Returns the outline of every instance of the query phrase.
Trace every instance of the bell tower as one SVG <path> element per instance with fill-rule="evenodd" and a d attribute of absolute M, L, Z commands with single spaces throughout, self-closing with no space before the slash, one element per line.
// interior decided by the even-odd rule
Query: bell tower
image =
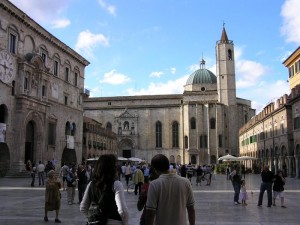
<path fill-rule="evenodd" d="M 236 92 L 235 73 L 234 52 L 234 48 L 233 41 L 229 40 L 228 39 L 226 31 L 223 24 L 222 36 L 221 34 L 221 40 L 217 41 L 216 48 L 216 63 L 217 63 L 216 67 L 218 90 L 218 101 L 223 104 L 228 106 L 232 105 L 236 105 Z"/>

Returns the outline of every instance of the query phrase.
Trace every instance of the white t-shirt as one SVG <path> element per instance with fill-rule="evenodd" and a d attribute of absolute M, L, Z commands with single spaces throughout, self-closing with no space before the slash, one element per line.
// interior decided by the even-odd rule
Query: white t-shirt
<path fill-rule="evenodd" d="M 159 178 L 151 182 L 149 187 L 146 206 L 147 210 L 152 210 L 156 211 L 155 225 L 187 225 L 186 216 L 187 206 L 194 206 L 194 198 L 190 181 L 186 178 L 181 177 L 173 173 L 169 174 L 163 174 L 159 176 Z"/>

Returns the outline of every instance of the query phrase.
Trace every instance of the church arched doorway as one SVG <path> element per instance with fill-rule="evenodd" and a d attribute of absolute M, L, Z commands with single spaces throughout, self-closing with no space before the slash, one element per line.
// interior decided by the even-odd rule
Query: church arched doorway
<path fill-rule="evenodd" d="M 66 148 L 63 151 L 61 160 L 61 164 L 66 163 L 68 164 L 66 165 L 75 165 L 77 164 L 77 160 L 76 153 L 74 149 L 70 149 Z"/>
<path fill-rule="evenodd" d="M 25 157 L 24 162 L 26 165 L 26 163 L 29 159 L 32 163 L 36 163 L 36 160 L 34 152 L 34 142 L 35 126 L 34 121 L 29 121 L 26 126 L 25 143 Z"/>
<path fill-rule="evenodd" d="M 119 152 L 122 157 L 129 158 L 134 156 L 133 153 L 134 145 L 132 140 L 128 138 L 124 139 L 123 139 L 119 142 L 118 147 L 119 145 Z"/>

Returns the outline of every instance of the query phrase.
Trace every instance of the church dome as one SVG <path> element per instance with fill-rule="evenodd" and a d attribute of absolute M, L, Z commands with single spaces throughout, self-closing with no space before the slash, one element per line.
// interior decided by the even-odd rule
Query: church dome
<path fill-rule="evenodd" d="M 186 83 L 186 85 L 201 84 L 216 84 L 217 82 L 217 78 L 215 74 L 208 70 L 204 68 L 201 68 L 197 70 L 190 75 Z"/>

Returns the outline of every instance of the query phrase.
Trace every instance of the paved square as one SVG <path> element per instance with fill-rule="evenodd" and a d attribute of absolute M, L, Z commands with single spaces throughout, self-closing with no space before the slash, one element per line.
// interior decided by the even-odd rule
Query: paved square
<path fill-rule="evenodd" d="M 277 207 L 266 208 L 267 197 L 265 193 L 262 207 L 257 207 L 257 203 L 260 183 L 260 175 L 255 175 L 251 174 L 246 176 L 246 184 L 249 197 L 247 206 L 233 205 L 233 189 L 230 181 L 227 181 L 225 175 L 216 175 L 216 179 L 212 181 L 211 186 L 206 186 L 203 182 L 201 186 L 195 186 L 195 176 L 192 181 L 196 204 L 196 224 L 207 225 L 280 225 L 286 224 L 289 225 L 298 225 L 300 218 L 299 214 L 300 204 L 300 179 L 288 178 L 285 187 L 285 201 L 287 208 L 281 208 L 279 200 L 277 198 Z M 10 224 L 23 225 L 54 224 L 55 212 L 48 212 L 49 222 L 43 222 L 44 210 L 44 197 L 45 191 L 44 187 L 30 187 L 31 177 L 27 178 L 0 178 L 0 197 L 1 201 L 0 212 L 0 225 L 12 225 Z M 68 205 L 66 198 L 66 191 L 62 191 L 62 198 L 60 214 L 60 218 L 63 224 L 74 225 L 81 225 L 85 224 L 85 219 L 79 211 L 79 204 Z M 141 212 L 138 211 L 136 205 L 138 197 L 131 193 L 126 192 L 125 196 L 130 213 L 129 225 L 138 225 Z M 76 192 L 75 202 L 78 200 L 78 193 Z M 122 183 L 125 185 L 124 178 Z"/>

